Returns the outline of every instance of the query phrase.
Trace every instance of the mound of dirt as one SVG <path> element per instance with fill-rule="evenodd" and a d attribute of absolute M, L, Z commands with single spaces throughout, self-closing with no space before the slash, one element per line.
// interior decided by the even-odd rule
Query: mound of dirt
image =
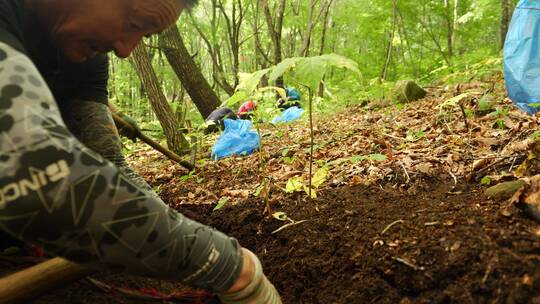
<path fill-rule="evenodd" d="M 491 303 L 540 303 L 540 228 L 537 223 L 524 217 L 506 217 L 499 212 L 501 206 L 483 197 L 479 189 L 462 187 L 462 194 L 448 194 L 449 188 L 444 183 L 427 185 L 420 195 L 409 195 L 390 189 L 356 186 L 327 191 L 312 203 L 291 199 L 282 202 L 279 208 L 295 221 L 308 220 L 271 234 L 285 223 L 262 216 L 263 204 L 255 199 L 214 212 L 201 212 L 201 206 L 184 207 L 179 209 L 186 214 L 238 238 L 240 242 L 260 255 L 268 275 L 282 293 L 284 303 Z"/>

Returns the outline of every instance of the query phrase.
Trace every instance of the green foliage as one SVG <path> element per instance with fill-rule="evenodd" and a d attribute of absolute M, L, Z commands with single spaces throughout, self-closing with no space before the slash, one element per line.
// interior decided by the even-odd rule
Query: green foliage
<path fill-rule="evenodd" d="M 229 198 L 225 197 L 223 198 L 222 198 L 218 201 L 217 205 L 213 208 L 213 211 L 216 211 L 222 208 L 229 202 Z"/>
<path fill-rule="evenodd" d="M 330 54 L 305 58 L 298 55 L 305 38 L 310 16 L 311 1 L 297 1 L 286 6 L 282 33 L 281 56 L 286 59 L 273 67 L 274 43 L 270 36 L 261 6 L 250 0 L 218 0 L 203 2 L 190 13 L 184 13 L 177 24 L 188 50 L 213 88 L 226 106 L 233 108 L 250 97 L 260 101 L 260 118 L 267 121 L 277 114 L 274 104 L 277 90 L 271 87 L 276 79 L 284 75 L 286 85 L 295 85 L 304 91 L 309 87 L 315 94 L 322 79 L 325 85 L 324 97 L 312 100 L 314 111 L 336 112 L 351 104 L 366 104 L 374 100 L 390 100 L 394 82 L 403 79 L 414 79 L 420 84 L 448 84 L 478 80 L 502 71 L 500 48 L 501 4 L 494 0 L 398 1 L 394 10 L 393 1 L 381 0 L 346 0 L 334 1 L 330 9 L 324 38 L 321 9 L 328 2 L 324 0 L 314 2 L 315 21 L 307 54 L 315 55 L 333 52 L 341 55 Z M 128 61 L 122 61 L 111 56 L 111 79 L 109 86 L 111 99 L 120 110 L 131 116 L 141 125 L 150 124 L 153 135 L 162 139 L 162 133 L 154 125 L 156 120 L 137 76 Z M 161 86 L 172 107 L 194 127 L 202 125 L 203 119 L 169 66 L 162 51 L 157 48 L 157 37 L 145 40 Z M 480 110 L 491 111 L 487 98 L 480 101 Z M 381 72 L 388 62 L 387 78 L 381 82 Z M 270 9 L 276 20 L 277 6 L 270 0 Z M 449 108 L 455 107 L 460 101 L 453 100 L 444 105 Z M 234 90 L 233 97 L 226 88 L 224 81 Z M 239 17 L 238 3 L 242 4 L 242 18 Z M 235 36 L 239 44 L 237 49 L 233 48 Z M 449 24 L 455 27 L 455 32 L 449 33 Z M 263 82 L 266 92 L 257 89 Z M 449 36 L 453 37 L 450 55 Z M 392 56 L 387 60 L 389 46 Z M 398 21 L 394 33 L 394 20 Z M 359 67 L 363 76 L 359 78 Z M 398 12 L 397 18 L 392 14 Z"/>
<path fill-rule="evenodd" d="M 311 90 L 316 91 L 328 70 L 331 67 L 348 69 L 354 73 L 357 77 L 361 76 L 357 63 L 352 60 L 336 54 L 325 55 L 305 58 L 301 57 L 289 58 L 284 60 L 274 67 L 265 69 L 249 74 L 242 74 L 238 88 L 236 93 L 227 100 L 224 104 L 231 105 L 239 101 L 254 97 L 262 92 L 267 91 L 268 87 L 263 88 L 254 93 L 262 78 L 269 73 L 269 80 L 274 81 L 288 72 L 292 72 L 291 80 L 295 83 Z M 278 90 L 277 87 L 272 89 Z"/>
<path fill-rule="evenodd" d="M 302 177 L 293 177 L 288 180 L 285 189 L 283 189 L 286 193 L 305 192 L 306 194 L 310 193 L 309 188 L 309 182 L 304 180 Z M 311 188 L 312 186 L 311 193 L 312 199 L 317 197 L 316 191 L 320 186 L 326 182 L 328 177 L 329 171 L 328 167 L 324 166 L 324 167 L 318 169 L 315 173 L 312 179 Z"/>
<path fill-rule="evenodd" d="M 369 154 L 371 155 L 366 155 L 354 156 L 350 158 L 350 161 L 355 164 L 366 160 L 368 161 L 372 161 L 379 162 L 387 160 L 387 158 L 385 155 L 381 154 Z"/>
<path fill-rule="evenodd" d="M 407 132 L 406 140 L 410 142 L 415 142 L 425 137 L 425 132 L 424 132 L 421 130 L 416 131 L 412 129 L 409 129 Z"/>
<path fill-rule="evenodd" d="M 481 180 L 481 184 L 487 186 L 491 185 L 492 181 L 490 177 L 488 176 L 484 176 Z"/>

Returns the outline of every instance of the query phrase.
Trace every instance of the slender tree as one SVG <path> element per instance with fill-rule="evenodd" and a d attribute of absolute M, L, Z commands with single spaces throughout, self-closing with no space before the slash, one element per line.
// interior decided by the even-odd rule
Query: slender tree
<path fill-rule="evenodd" d="M 269 35 L 273 43 L 274 56 L 273 63 L 276 64 L 280 63 L 283 60 L 282 55 L 282 41 L 283 21 L 285 12 L 286 0 L 279 0 L 279 5 L 275 17 L 272 14 L 271 10 L 269 6 L 268 0 L 260 0 L 261 2 L 266 19 Z M 280 87 L 284 86 L 283 78 L 281 77 L 276 80 L 276 86 Z"/>
<path fill-rule="evenodd" d="M 181 131 L 181 127 L 176 119 L 174 114 L 160 86 L 159 81 L 153 68 L 149 57 L 144 45 L 140 44 L 132 53 L 131 60 L 147 94 L 152 109 L 160 122 L 167 140 L 168 148 L 178 154 L 183 154 L 184 150 L 189 146 Z"/>
<path fill-rule="evenodd" d="M 212 89 L 189 53 L 176 26 L 172 26 L 161 34 L 159 38 L 159 43 L 165 54 L 169 63 L 199 111 L 204 118 L 205 118 L 222 103 L 216 94 Z"/>

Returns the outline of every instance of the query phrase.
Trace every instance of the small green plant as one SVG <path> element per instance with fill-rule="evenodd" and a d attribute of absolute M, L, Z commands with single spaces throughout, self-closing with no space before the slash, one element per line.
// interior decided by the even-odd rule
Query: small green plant
<path fill-rule="evenodd" d="M 366 160 L 371 161 L 379 162 L 387 160 L 387 158 L 385 155 L 381 154 L 369 154 L 371 155 L 366 155 L 354 156 L 350 158 L 350 161 L 354 164 L 359 163 Z"/>
<path fill-rule="evenodd" d="M 308 194 L 310 198 L 316 198 L 317 196 L 316 192 L 319 187 L 327 180 L 329 172 L 329 168 L 326 166 L 317 170 L 313 176 L 311 182 L 307 182 L 301 177 L 293 177 L 288 180 L 286 186 L 284 190 L 287 193 L 301 192 L 303 191 Z"/>
<path fill-rule="evenodd" d="M 489 95 L 485 95 L 481 97 L 478 103 L 479 109 L 481 111 L 490 111 L 494 109 L 494 104 L 491 99 L 491 96 Z"/>
<path fill-rule="evenodd" d="M 229 198 L 225 197 L 224 197 L 220 199 L 217 204 L 214 208 L 213 211 L 216 211 L 222 208 L 229 202 Z"/>
<path fill-rule="evenodd" d="M 487 186 L 491 185 L 492 181 L 490 177 L 488 176 L 484 176 L 481 180 L 481 184 Z"/>
<path fill-rule="evenodd" d="M 409 129 L 407 132 L 406 140 L 410 142 L 415 142 L 425 137 L 425 132 L 421 130 L 416 131 L 412 129 Z"/>
<path fill-rule="evenodd" d="M 314 57 L 301 57 L 287 58 L 280 63 L 273 67 L 265 69 L 249 74 L 241 74 L 241 80 L 236 93 L 224 102 L 227 106 L 249 98 L 253 96 L 262 78 L 266 75 L 269 77 L 269 81 L 273 82 L 288 73 L 292 82 L 304 88 L 308 91 L 308 101 L 310 136 L 310 151 L 308 196 L 312 198 L 313 181 L 314 177 L 312 173 L 313 167 L 314 136 L 313 127 L 313 107 L 315 99 L 315 93 L 318 89 L 326 74 L 332 68 L 343 68 L 353 72 L 357 77 L 361 76 L 357 63 L 351 59 L 335 54 L 328 54 Z M 275 90 L 284 98 L 286 98 L 283 88 L 266 87 L 257 90 L 255 94 L 270 90 Z"/>
<path fill-rule="evenodd" d="M 188 174 L 184 175 L 179 178 L 180 181 L 185 182 L 187 181 L 195 175 L 195 171 L 190 171 Z"/>

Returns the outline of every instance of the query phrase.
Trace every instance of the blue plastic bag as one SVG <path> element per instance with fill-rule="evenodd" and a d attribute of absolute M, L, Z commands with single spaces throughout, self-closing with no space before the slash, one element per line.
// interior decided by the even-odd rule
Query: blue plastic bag
<path fill-rule="evenodd" d="M 279 115 L 275 117 L 272 121 L 272 124 L 285 123 L 297 120 L 301 117 L 304 112 L 304 109 L 294 106 L 285 110 Z"/>
<path fill-rule="evenodd" d="M 540 1 L 528 0 L 521 0 L 518 4 L 514 13 L 506 39 L 504 49 L 504 70 L 506 86 L 509 96 L 517 107 L 532 115 L 536 114 L 540 109 Z"/>
<path fill-rule="evenodd" d="M 286 95 L 290 101 L 297 101 L 301 100 L 301 95 L 299 91 L 295 88 L 291 87 L 287 88 L 286 89 Z"/>
<path fill-rule="evenodd" d="M 224 121 L 225 129 L 223 133 L 219 138 L 212 149 L 211 157 L 214 161 L 220 159 L 234 155 L 248 155 L 257 150 L 260 146 L 260 139 L 257 132 L 251 130 L 252 122 L 248 120 L 237 120 L 225 119 Z"/>

